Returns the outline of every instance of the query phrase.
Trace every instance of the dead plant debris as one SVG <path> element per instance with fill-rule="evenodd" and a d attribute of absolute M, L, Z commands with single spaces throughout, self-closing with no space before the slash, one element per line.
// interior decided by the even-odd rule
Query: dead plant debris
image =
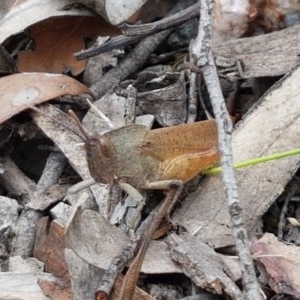
<path fill-rule="evenodd" d="M 216 107 L 210 100 L 216 96 L 207 81 L 205 55 L 212 51 L 225 102 L 222 109 L 227 109 L 236 125 L 232 135 L 232 154 L 235 163 L 300 147 L 300 113 L 299 20 L 300 4 L 296 1 L 254 1 L 250 0 L 152 1 L 96 0 L 90 1 L 48 0 L 12 1 L 0 3 L 0 237 L 0 299 L 44 300 L 98 299 L 203 299 L 246 299 L 244 271 L 236 255 L 235 243 L 241 237 L 233 236 L 232 211 L 228 212 L 221 174 L 198 177 L 200 171 L 219 163 L 221 152 L 218 147 L 217 123 L 213 120 Z M 299 194 L 299 155 L 238 170 L 235 175 L 246 229 L 250 240 L 245 246 L 252 254 L 257 273 L 251 280 L 259 283 L 261 297 L 267 299 L 300 298 L 299 271 L 300 217 Z M 214 2 L 213 39 L 209 34 L 206 51 L 196 37 L 198 31 L 207 34 L 210 28 L 201 28 L 206 4 L 209 10 Z"/>

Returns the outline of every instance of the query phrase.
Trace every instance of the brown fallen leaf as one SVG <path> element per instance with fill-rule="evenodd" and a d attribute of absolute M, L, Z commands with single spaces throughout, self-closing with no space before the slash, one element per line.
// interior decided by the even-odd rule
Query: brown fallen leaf
<path fill-rule="evenodd" d="M 8 0 L 4 1 L 0 1 L 0 17 L 1 21 L 0 38 L 0 42 L 1 44 L 6 41 L 10 37 L 17 34 L 21 32 L 26 28 L 36 23 L 51 17 L 60 16 L 74 15 L 79 16 L 93 16 L 95 15 L 91 10 L 83 8 L 81 9 L 76 9 L 76 6 L 70 6 L 65 9 L 66 5 L 71 1 L 59 0 L 21 0 L 23 1 L 15 0 Z M 17 22 L 14 20 L 22 20 L 22 22 Z"/>
<path fill-rule="evenodd" d="M 119 300 L 121 294 L 120 294 L 124 277 L 122 274 L 120 274 L 117 279 L 115 283 L 114 288 L 111 295 L 109 299 L 114 300 Z M 153 300 L 156 298 L 154 298 L 150 295 L 138 287 L 136 286 L 133 296 L 133 299 L 131 300 Z M 96 298 L 96 300 L 101 299 L 101 298 Z M 99 297 L 101 296 L 101 293 L 99 293 Z"/>
<path fill-rule="evenodd" d="M 38 284 L 38 280 L 45 280 L 55 282 L 59 282 L 59 279 L 49 273 L 41 272 L 30 273 L 16 272 L 0 272 L 0 300 L 6 300 L 19 299 L 17 300 L 26 299 L 30 299 L 49 300 L 49 297 L 46 297 Z M 60 298 L 64 300 L 64 298 Z"/>
<path fill-rule="evenodd" d="M 65 259 L 64 252 L 66 246 L 65 239 L 64 228 L 60 226 L 56 221 L 52 221 L 49 227 L 48 221 L 50 222 L 48 217 L 44 217 L 39 221 L 38 226 L 36 240 L 33 256 L 41 261 L 45 263 L 45 267 L 46 271 L 51 273 L 63 279 L 66 284 L 70 281 L 69 276 L 67 264 Z"/>
<path fill-rule="evenodd" d="M 30 36 L 35 41 L 35 49 L 26 51 L 19 53 L 18 62 L 18 68 L 20 72 L 40 72 L 63 73 L 71 71 L 73 75 L 77 75 L 85 70 L 87 62 L 86 60 L 77 61 L 72 54 L 86 48 L 85 39 L 89 38 L 93 41 L 99 36 L 108 36 L 120 34 L 119 29 L 107 23 L 100 17 L 65 16 L 67 17 L 60 17 L 50 18 L 35 24 L 29 27 Z"/>
<path fill-rule="evenodd" d="M 70 300 L 74 299 L 74 295 L 73 294 L 70 286 L 66 286 L 62 283 L 48 280 L 38 279 L 38 284 L 45 295 L 51 297 L 52 300 Z"/>
<path fill-rule="evenodd" d="M 20 73 L 0 78 L 0 103 L 1 107 L 0 116 L 0 123 L 2 123 L 23 110 L 28 109 L 28 105 L 33 105 L 40 104 L 56 97 L 64 95 L 77 95 L 86 93 L 91 94 L 91 91 L 84 85 L 72 78 L 65 75 L 44 73 Z"/>
<path fill-rule="evenodd" d="M 300 282 L 299 278 L 300 260 L 300 247 L 293 245 L 288 245 L 281 242 L 273 235 L 267 232 L 262 238 L 257 241 L 251 243 L 251 250 L 256 260 L 260 262 L 264 266 L 269 286 L 277 293 L 282 294 L 282 293 L 290 295 L 295 299 L 300 299 Z"/>

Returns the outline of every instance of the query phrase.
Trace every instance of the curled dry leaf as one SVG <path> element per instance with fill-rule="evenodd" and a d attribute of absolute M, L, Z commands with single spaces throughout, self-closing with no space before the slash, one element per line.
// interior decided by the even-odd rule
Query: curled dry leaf
<path fill-rule="evenodd" d="M 52 273 L 52 274 L 61 278 L 66 283 L 70 280 L 66 261 L 64 255 L 64 251 L 66 246 L 65 239 L 64 228 L 55 221 L 50 222 L 49 217 L 42 217 L 38 223 L 37 228 L 37 237 L 35 243 L 34 249 L 33 256 L 44 263 L 47 271 Z"/>
<path fill-rule="evenodd" d="M 153 114 L 161 126 L 171 126 L 181 124 L 185 122 L 187 114 L 186 105 L 186 84 L 183 72 L 177 73 L 168 73 L 162 76 L 157 76 L 157 73 L 145 72 L 142 77 L 141 75 L 136 84 L 139 92 L 137 96 L 138 100 L 138 108 L 144 113 L 148 113 Z"/>
<path fill-rule="evenodd" d="M 2 43 L 9 37 L 22 31 L 29 26 L 45 19 L 56 16 L 65 16 L 69 15 L 86 16 L 92 16 L 94 15 L 90 10 L 82 8 L 80 9 L 76 9 L 76 6 L 71 6 L 73 0 L 24 0 L 22 1 L 14 1 L 16 3 L 12 3 L 13 1 L 1 1 L 0 4 L 0 43 Z M 17 23 L 16 20 L 23 20 Z"/>
<path fill-rule="evenodd" d="M 34 105 L 42 103 L 62 95 L 77 95 L 85 93 L 91 94 L 90 90 L 85 86 L 77 81 L 65 75 L 58 74 L 36 73 L 20 73 L 0 78 L 0 101 L 1 105 L 0 120 L 0 124 L 23 110 L 28 109 L 28 105 Z"/>
<path fill-rule="evenodd" d="M 87 62 L 86 60 L 77 61 L 72 54 L 86 48 L 84 39 L 88 38 L 94 41 L 99 36 L 109 36 L 118 34 L 119 30 L 106 22 L 100 17 L 72 16 L 51 18 L 30 26 L 29 31 L 31 37 L 35 43 L 35 49 L 19 53 L 18 66 L 19 72 L 44 72 L 59 73 L 71 71 L 73 75 L 77 75 L 85 70 Z"/>

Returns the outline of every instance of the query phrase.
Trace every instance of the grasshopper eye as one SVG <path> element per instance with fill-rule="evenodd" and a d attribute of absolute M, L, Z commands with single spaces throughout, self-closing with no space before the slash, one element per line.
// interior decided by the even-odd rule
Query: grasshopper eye
<path fill-rule="evenodd" d="M 92 140 L 89 144 L 90 148 L 95 148 L 97 145 L 98 144 L 93 141 Z"/>
<path fill-rule="evenodd" d="M 109 158 L 115 153 L 115 149 L 110 139 L 104 136 L 92 136 L 86 146 L 86 148 L 88 156 L 91 157 Z"/>

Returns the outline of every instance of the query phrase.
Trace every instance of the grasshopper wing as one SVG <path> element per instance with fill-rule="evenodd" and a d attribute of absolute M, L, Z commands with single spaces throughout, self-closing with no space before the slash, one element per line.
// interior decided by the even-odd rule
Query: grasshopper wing
<path fill-rule="evenodd" d="M 200 153 L 213 149 L 218 150 L 218 141 L 217 126 L 215 120 L 208 120 L 206 121 L 197 122 L 189 124 L 185 124 L 164 128 L 152 130 L 147 132 L 142 145 L 141 154 L 145 156 L 151 156 L 161 161 L 170 160 L 182 155 Z"/>

